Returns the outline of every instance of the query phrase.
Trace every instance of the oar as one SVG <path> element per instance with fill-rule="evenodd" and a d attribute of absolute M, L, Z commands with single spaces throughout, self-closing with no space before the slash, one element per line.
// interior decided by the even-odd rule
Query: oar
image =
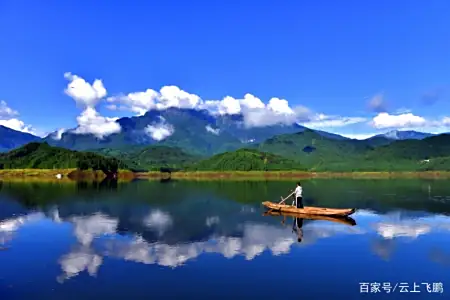
<path fill-rule="evenodd" d="M 278 204 L 281 204 L 289 198 L 295 193 L 295 191 L 293 192 L 287 196 L 287 197 L 283 199 L 282 195 L 281 198 L 280 196 L 281 200 Z M 270 208 L 268 212 L 267 210 L 267 213 L 271 212 L 273 209 L 274 211 L 273 207 L 271 210 Z"/>

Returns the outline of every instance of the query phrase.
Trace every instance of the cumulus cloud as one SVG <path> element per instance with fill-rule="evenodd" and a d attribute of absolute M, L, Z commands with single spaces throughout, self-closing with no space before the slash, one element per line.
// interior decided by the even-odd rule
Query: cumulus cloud
<path fill-rule="evenodd" d="M 95 107 L 101 99 L 107 95 L 107 91 L 104 86 L 101 80 L 97 79 L 91 84 L 87 82 L 82 78 L 69 72 L 68 72 L 63 75 L 69 82 L 64 92 L 78 103 L 84 107 Z"/>
<path fill-rule="evenodd" d="M 152 89 L 148 89 L 143 92 L 136 92 L 125 95 L 121 95 L 108 98 L 107 101 L 112 104 L 108 108 L 127 110 L 130 110 L 138 115 L 142 115 L 149 110 L 154 109 L 165 109 L 170 107 L 189 108 L 198 108 L 203 102 L 199 96 L 186 92 L 175 86 L 163 86 L 159 92 Z"/>
<path fill-rule="evenodd" d="M 108 108 L 112 110 L 127 110 L 133 112 L 137 115 L 143 115 L 149 110 L 155 109 L 162 110 L 171 107 L 197 109 L 204 109 L 215 115 L 228 115 L 242 114 L 245 127 L 260 127 L 281 124 L 285 124 L 290 125 L 296 122 L 305 122 L 313 120 L 316 116 L 314 113 L 304 106 L 291 107 L 286 99 L 274 97 L 270 99 L 266 104 L 259 98 L 251 94 L 247 93 L 240 99 L 227 96 L 220 100 L 203 100 L 197 95 L 186 92 L 175 86 L 165 86 L 158 92 L 152 89 L 148 89 L 143 92 L 136 92 L 125 95 L 114 96 L 107 99 L 109 103 Z M 343 118 L 347 120 L 345 121 L 330 123 L 332 121 L 328 119 L 328 126 L 344 126 L 358 122 L 358 119 L 352 118 Z M 209 132 L 214 133 L 213 131 L 207 129 Z"/>
<path fill-rule="evenodd" d="M 368 105 L 370 110 L 379 113 L 386 112 L 387 110 L 387 104 L 385 100 L 384 95 L 381 93 L 374 96 L 369 100 Z"/>
<path fill-rule="evenodd" d="M 380 113 L 375 117 L 374 117 L 372 121 L 372 125 L 376 128 L 382 129 L 383 128 L 409 128 L 422 127 L 427 124 L 427 120 L 424 118 L 410 113 L 395 115 L 391 115 L 388 113 L 382 112 L 384 113 Z"/>
<path fill-rule="evenodd" d="M 78 134 L 92 134 L 97 137 L 101 139 L 111 134 L 117 133 L 121 131 L 121 126 L 115 121 L 119 118 L 110 118 L 101 116 L 94 108 L 88 107 L 77 117 L 78 127 L 71 132 Z"/>
<path fill-rule="evenodd" d="M 9 107 L 6 101 L 2 100 L 1 102 L 0 100 L 0 125 L 7 127 L 14 130 L 32 134 L 41 136 L 40 135 L 31 125 L 26 124 L 21 120 L 16 117 L 19 116 L 19 112 Z"/>
<path fill-rule="evenodd" d="M 22 121 L 18 119 L 14 118 L 12 119 L 4 120 L 0 120 L 0 125 L 2 125 L 9 128 L 14 130 L 32 134 L 37 135 L 36 131 L 34 129 L 31 125 L 27 125 Z"/>
<path fill-rule="evenodd" d="M 305 107 L 299 106 L 291 108 L 287 100 L 278 98 L 271 98 L 266 106 L 260 99 L 250 94 L 246 94 L 243 99 L 236 99 L 229 96 L 226 97 L 222 100 L 211 100 L 205 101 L 202 108 L 209 110 L 211 113 L 220 115 L 227 114 L 243 114 L 244 127 L 258 127 L 269 126 L 279 124 L 285 124 L 290 125 L 296 122 L 301 121 L 308 120 L 310 116 L 311 111 Z"/>
<path fill-rule="evenodd" d="M 119 118 L 110 118 L 101 116 L 96 110 L 95 108 L 102 99 L 107 95 L 107 91 L 101 80 L 97 79 L 91 84 L 82 78 L 69 72 L 64 74 L 64 76 L 69 82 L 64 92 L 73 99 L 74 99 L 77 104 L 83 108 L 82 113 L 77 118 L 78 127 L 71 131 L 72 133 L 81 134 L 92 134 L 98 138 L 103 139 L 104 137 L 121 131 L 121 126 L 115 121 Z M 58 135 L 54 135 L 54 139 L 58 139 Z"/>
<path fill-rule="evenodd" d="M 151 138 L 157 141 L 160 141 L 165 139 L 170 136 L 175 132 L 175 128 L 170 124 L 166 122 L 166 120 L 162 117 L 160 117 L 160 122 L 146 126 L 145 131 Z"/>

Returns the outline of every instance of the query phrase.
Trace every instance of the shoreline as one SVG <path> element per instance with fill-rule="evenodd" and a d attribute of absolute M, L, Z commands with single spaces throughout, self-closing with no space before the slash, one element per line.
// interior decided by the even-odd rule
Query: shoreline
<path fill-rule="evenodd" d="M 409 172 L 322 172 L 288 171 L 270 171 L 266 172 L 262 171 L 199 171 L 197 172 L 175 172 L 171 174 L 170 178 L 174 179 L 183 179 L 187 180 L 194 179 L 210 180 L 231 179 L 256 179 L 275 180 L 298 179 L 333 178 L 377 179 L 394 178 L 425 178 L 446 179 L 450 178 L 450 172 L 446 171 Z M 160 179 L 169 178 L 167 174 L 156 172 L 140 172 L 135 174 L 136 178 L 145 179 Z"/>
<path fill-rule="evenodd" d="M 400 172 L 316 172 L 294 171 L 209 171 L 183 172 L 173 172 L 170 177 L 167 173 L 153 172 L 138 172 L 134 173 L 130 171 L 122 170 L 118 174 L 118 181 L 127 181 L 137 179 L 157 180 L 164 179 L 201 180 L 246 180 L 244 179 L 275 180 L 304 179 L 337 178 L 372 179 L 403 178 L 415 178 L 446 179 L 450 178 L 450 171 Z M 74 169 L 4 169 L 0 171 L 0 180 L 20 179 L 25 180 L 49 180 L 53 179 L 57 181 L 101 180 L 107 177 L 100 171 L 81 171 Z M 58 174 L 60 174 L 61 178 L 57 178 Z"/>
<path fill-rule="evenodd" d="M 0 169 L 0 180 L 30 180 L 37 181 L 39 180 L 65 182 L 76 181 L 82 181 L 86 180 L 91 181 L 100 181 L 108 177 L 101 171 L 94 171 L 92 170 L 82 171 L 75 169 Z M 125 170 L 121 170 L 118 174 L 118 181 L 125 181 L 136 178 L 135 173 Z"/>

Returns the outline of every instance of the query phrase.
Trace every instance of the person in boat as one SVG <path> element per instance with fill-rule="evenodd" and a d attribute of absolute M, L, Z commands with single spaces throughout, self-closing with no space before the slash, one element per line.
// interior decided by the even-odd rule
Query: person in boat
<path fill-rule="evenodd" d="M 299 218 L 295 218 L 293 224 L 293 233 L 294 231 L 297 235 L 297 239 L 298 243 L 301 243 L 303 238 L 303 228 L 302 230 L 303 224 L 303 220 L 305 219 Z"/>
<path fill-rule="evenodd" d="M 295 203 L 297 208 L 304 208 L 303 203 L 302 194 L 302 190 L 301 183 L 299 182 L 297 182 L 295 190 L 293 191 L 295 194 Z"/>

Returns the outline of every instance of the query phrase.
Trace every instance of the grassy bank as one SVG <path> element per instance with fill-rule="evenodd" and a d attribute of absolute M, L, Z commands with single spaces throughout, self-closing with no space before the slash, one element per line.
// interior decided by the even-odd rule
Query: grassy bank
<path fill-rule="evenodd" d="M 299 179 L 322 178 L 378 178 L 382 179 L 389 178 L 435 178 L 446 179 L 450 178 L 450 172 L 440 171 L 412 172 L 316 172 L 294 171 L 225 171 L 221 172 L 213 171 L 196 171 L 194 172 L 175 172 L 171 174 L 171 178 L 176 179 L 184 179 L 188 180 L 192 179 L 205 180 L 237 179 L 274 180 Z M 101 180 L 106 177 L 103 172 L 90 170 L 86 171 L 81 171 L 74 169 L 9 169 L 5 170 L 0 170 L 0 180 L 9 179 L 32 180 Z M 148 179 L 158 179 L 167 178 L 169 174 L 157 172 L 141 172 L 135 173 L 125 170 L 120 170 L 118 174 L 120 180 L 131 180 L 135 178 Z M 58 174 L 61 174 L 61 179 L 56 178 Z"/>
<path fill-rule="evenodd" d="M 2 169 L 0 172 L 0 178 L 8 178 L 31 177 L 52 178 L 56 178 L 57 175 L 60 174 L 64 177 L 68 177 L 69 174 L 77 169 Z"/>
<path fill-rule="evenodd" d="M 101 180 L 107 177 L 102 171 L 86 170 L 82 171 L 75 169 L 2 169 L 0 172 L 0 180 L 5 179 L 31 180 L 31 179 L 54 180 Z M 125 170 L 120 170 L 118 175 L 119 179 L 124 180 L 133 179 L 135 178 L 135 174 L 129 171 Z M 58 178 L 60 175 L 60 179 Z"/>
<path fill-rule="evenodd" d="M 204 180 L 225 179 L 255 179 L 274 180 L 323 178 L 378 178 L 382 179 L 389 178 L 439 178 L 446 179 L 450 178 L 450 172 L 440 171 L 414 172 L 315 172 L 293 171 L 271 171 L 267 172 L 261 171 L 232 171 L 228 172 L 200 171 L 195 172 L 175 172 L 171 174 L 171 178 L 176 179 L 200 179 Z M 136 178 L 142 178 L 155 179 L 168 178 L 167 174 L 156 172 L 147 172 L 143 173 L 135 173 Z"/>

